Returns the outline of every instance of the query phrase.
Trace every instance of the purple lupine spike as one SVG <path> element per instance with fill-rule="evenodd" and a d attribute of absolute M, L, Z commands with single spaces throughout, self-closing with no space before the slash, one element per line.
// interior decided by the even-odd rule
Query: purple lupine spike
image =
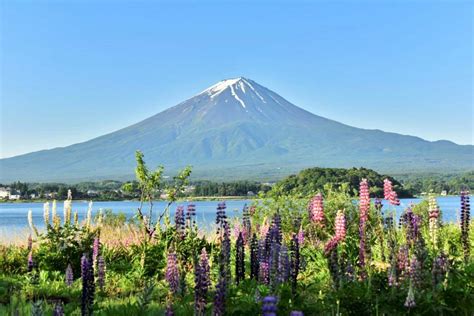
<path fill-rule="evenodd" d="M 214 302 L 214 306 L 213 315 L 216 316 L 221 316 L 225 314 L 225 304 L 227 288 L 227 281 L 225 276 L 220 276 L 218 283 L 216 287 L 216 292 Z"/>
<path fill-rule="evenodd" d="M 227 223 L 227 218 L 225 210 L 226 210 L 226 203 L 224 202 L 220 202 L 222 203 L 218 203 L 216 214 L 216 222 L 215 222 L 217 226 L 217 234 L 219 235 L 220 239 L 222 239 L 224 232 L 224 223 Z"/>
<path fill-rule="evenodd" d="M 98 233 L 97 235 L 94 239 L 93 243 L 92 258 L 92 262 L 94 266 L 97 264 L 97 259 L 99 255 L 100 249 L 100 238 Z"/>
<path fill-rule="evenodd" d="M 249 241 L 252 235 L 252 230 L 250 216 L 249 210 L 247 206 L 248 205 L 244 205 L 242 218 L 243 230 L 244 234 L 243 235 L 244 240 L 244 244 L 248 244 Z"/>
<path fill-rule="evenodd" d="M 298 241 L 296 234 L 294 234 L 291 243 L 290 249 L 291 253 L 290 260 L 290 273 L 292 285 L 293 292 L 295 292 L 296 291 L 297 281 L 298 276 L 300 267 L 300 251 Z"/>
<path fill-rule="evenodd" d="M 254 279 L 258 279 L 259 273 L 259 246 L 257 237 L 255 233 L 254 233 L 251 240 L 250 247 L 250 277 Z"/>
<path fill-rule="evenodd" d="M 171 305 L 167 305 L 166 311 L 165 312 L 165 316 L 173 316 L 175 315 Z"/>
<path fill-rule="evenodd" d="M 260 260 L 259 269 L 259 281 L 264 284 L 269 284 L 269 262 L 268 264 L 266 257 L 264 260 Z"/>
<path fill-rule="evenodd" d="M 292 311 L 290 314 L 290 316 L 304 316 L 303 312 L 301 311 Z"/>
<path fill-rule="evenodd" d="M 97 278 L 98 284 L 101 290 L 103 290 L 105 286 L 105 282 L 106 270 L 105 260 L 103 256 L 99 256 L 97 260 L 97 268 L 98 266 L 97 272 Z"/>
<path fill-rule="evenodd" d="M 199 261 L 195 265 L 195 315 L 204 315 L 207 296 L 210 284 L 210 270 L 207 253 L 203 247 L 200 257 Z"/>
<path fill-rule="evenodd" d="M 70 264 L 69 263 L 66 269 L 65 276 L 65 281 L 68 286 L 70 286 L 72 285 L 74 281 L 74 277 L 72 268 Z"/>
<path fill-rule="evenodd" d="M 243 233 L 240 233 L 237 239 L 236 244 L 236 255 L 235 268 L 236 282 L 237 284 L 244 280 L 245 276 L 245 255 L 244 240 L 242 234 Z"/>
<path fill-rule="evenodd" d="M 269 260 L 270 278 L 270 283 L 272 287 L 272 289 L 275 289 L 278 284 L 280 284 L 280 279 L 278 275 L 279 273 L 279 258 L 281 249 L 281 245 L 275 241 L 271 243 L 271 244 Z"/>
<path fill-rule="evenodd" d="M 28 272 L 29 272 L 33 271 L 35 264 L 33 257 L 33 255 L 32 251 L 30 251 L 28 256 L 27 267 Z"/>
<path fill-rule="evenodd" d="M 442 283 L 444 280 L 446 276 L 446 274 L 448 270 L 448 259 L 446 255 L 447 254 L 442 253 L 441 254 L 437 256 L 433 262 L 432 273 L 432 278 L 434 287 L 435 286 Z"/>
<path fill-rule="evenodd" d="M 180 279 L 178 267 L 177 262 L 177 258 L 176 253 L 172 252 L 168 253 L 167 262 L 165 277 L 169 285 L 170 289 L 173 294 L 177 293 L 179 289 L 179 285 Z"/>
<path fill-rule="evenodd" d="M 177 233 L 181 236 L 185 235 L 184 234 L 185 228 L 184 208 L 183 206 L 179 206 L 176 208 L 175 217 L 175 228 Z"/>
<path fill-rule="evenodd" d="M 409 251 L 407 246 L 401 246 L 398 253 L 397 258 L 397 267 L 401 274 L 406 274 L 409 269 Z"/>
<path fill-rule="evenodd" d="M 218 284 L 216 288 L 216 292 L 214 302 L 214 315 L 219 316 L 225 314 L 225 303 L 227 291 L 228 282 L 230 281 L 230 247 L 231 249 L 230 240 L 230 228 L 228 224 L 224 213 L 220 220 L 221 238 L 221 249 L 219 257 L 219 279 Z M 223 206 L 221 203 L 220 207 L 225 210 L 225 203 Z"/>
<path fill-rule="evenodd" d="M 297 235 L 298 241 L 300 245 L 303 245 L 304 243 L 305 238 L 304 237 L 304 232 L 302 228 L 303 227 L 300 227 Z"/>
<path fill-rule="evenodd" d="M 281 246 L 279 255 L 278 272 L 279 283 L 283 283 L 288 281 L 289 280 L 290 272 L 290 262 L 288 254 L 288 249 L 285 245 Z"/>
<path fill-rule="evenodd" d="M 272 296 L 268 296 L 264 298 L 262 304 L 262 316 L 276 316 L 277 310 L 277 301 L 276 297 Z"/>
<path fill-rule="evenodd" d="M 27 247 L 28 251 L 31 251 L 32 250 L 32 246 L 33 242 L 31 234 L 29 234 L 27 243 Z"/>
<path fill-rule="evenodd" d="M 81 271 L 82 285 L 81 308 L 81 314 L 89 316 L 92 315 L 93 311 L 94 298 L 95 288 L 94 278 L 93 265 L 89 258 L 84 254 L 81 259 Z"/>
<path fill-rule="evenodd" d="M 468 191 L 461 191 L 461 209 L 460 213 L 461 235 L 461 242 L 463 247 L 464 257 L 466 262 L 468 261 L 470 253 L 469 231 L 470 229 L 470 199 Z"/>
<path fill-rule="evenodd" d="M 55 305 L 53 311 L 53 316 L 64 316 L 64 307 L 62 301 L 55 303 Z"/>
<path fill-rule="evenodd" d="M 195 226 L 196 222 L 195 219 L 196 213 L 196 209 L 195 204 L 188 204 L 187 208 L 186 217 L 186 227 L 190 229 Z"/>

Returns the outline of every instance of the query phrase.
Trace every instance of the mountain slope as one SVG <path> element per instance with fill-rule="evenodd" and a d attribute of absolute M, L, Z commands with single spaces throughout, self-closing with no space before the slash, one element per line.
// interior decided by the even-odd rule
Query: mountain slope
<path fill-rule="evenodd" d="M 417 137 L 351 127 L 310 113 L 292 104 L 274 92 L 245 77 L 221 81 L 188 100 L 136 124 L 89 141 L 62 148 L 41 151 L 0 160 L 0 182 L 20 180 L 26 181 L 66 181 L 105 178 L 124 178 L 133 174 L 135 150 L 141 149 L 151 166 L 162 164 L 172 170 L 191 163 L 198 176 L 212 178 L 230 176 L 243 178 L 257 175 L 268 176 L 293 172 L 303 167 L 316 166 L 340 167 L 363 166 L 383 171 L 464 170 L 473 168 L 473 146 L 461 146 L 448 141 L 429 142 Z"/>

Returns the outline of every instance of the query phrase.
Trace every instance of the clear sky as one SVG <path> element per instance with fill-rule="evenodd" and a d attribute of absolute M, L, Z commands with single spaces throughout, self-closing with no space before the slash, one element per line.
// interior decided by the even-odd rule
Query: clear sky
<path fill-rule="evenodd" d="M 471 2 L 399 1 L 353 1 L 335 2 L 261 1 L 196 2 L 119 1 L 19 1 L 5 0 L 1 2 L 1 143 L 0 158 L 80 142 L 121 128 L 153 115 L 194 95 L 221 79 L 242 76 L 252 79 L 278 93 L 293 103 L 316 114 L 358 127 L 383 130 L 414 135 L 430 140 L 446 139 L 463 144 L 473 144 L 473 6 Z"/>

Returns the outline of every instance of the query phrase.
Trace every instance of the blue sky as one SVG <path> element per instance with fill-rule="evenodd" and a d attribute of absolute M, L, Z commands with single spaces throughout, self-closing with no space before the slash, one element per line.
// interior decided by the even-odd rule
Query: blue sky
<path fill-rule="evenodd" d="M 245 76 L 275 91 L 293 103 L 314 113 L 354 126 L 415 135 L 429 140 L 446 139 L 465 144 L 473 144 L 473 56 L 472 5 L 468 2 L 391 1 L 300 2 L 296 1 L 262 2 L 239 2 L 77 1 L 7 1 L 1 1 L 1 157 L 76 143 L 122 128 L 177 104 L 224 78 Z"/>

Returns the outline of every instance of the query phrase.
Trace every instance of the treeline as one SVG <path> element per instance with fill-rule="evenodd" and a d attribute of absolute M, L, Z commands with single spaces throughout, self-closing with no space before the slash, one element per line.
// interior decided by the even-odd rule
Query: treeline
<path fill-rule="evenodd" d="M 307 196 L 323 191 L 325 185 L 330 184 L 337 186 L 344 184 L 348 184 L 350 194 L 356 195 L 359 189 L 360 182 L 363 178 L 367 179 L 369 183 L 371 196 L 376 197 L 383 197 L 383 181 L 387 178 L 392 181 L 393 186 L 399 197 L 404 198 L 413 196 L 412 192 L 405 189 L 402 184 L 392 177 L 386 175 L 382 175 L 373 170 L 364 168 L 353 168 L 349 169 L 337 168 L 311 168 L 303 170 L 296 175 L 291 175 L 280 181 L 272 188 L 272 193 L 277 194 L 297 194 Z"/>
<path fill-rule="evenodd" d="M 272 187 L 268 184 L 263 184 L 258 182 L 246 181 L 222 182 L 221 183 L 208 181 L 202 181 L 193 183 L 194 187 L 193 196 L 242 196 L 255 195 L 261 192 L 268 192 Z"/>
<path fill-rule="evenodd" d="M 473 192 L 474 188 L 474 171 L 470 171 L 462 174 L 410 174 L 398 175 L 396 176 L 407 190 L 417 195 L 424 193 L 428 193 L 432 192 L 438 194 L 444 191 L 449 195 L 459 195 L 461 191 L 466 190 Z"/>

